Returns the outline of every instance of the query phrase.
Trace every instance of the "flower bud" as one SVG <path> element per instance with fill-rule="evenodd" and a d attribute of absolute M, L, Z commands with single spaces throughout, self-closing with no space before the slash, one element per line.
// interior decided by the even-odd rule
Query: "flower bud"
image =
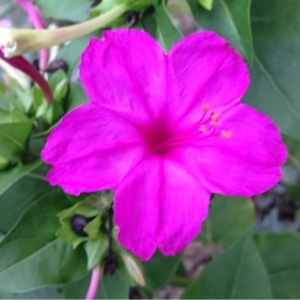
<path fill-rule="evenodd" d="M 129 274 L 140 286 L 145 286 L 145 280 L 141 263 L 135 258 L 130 254 L 124 251 L 121 254 L 122 259 Z"/>

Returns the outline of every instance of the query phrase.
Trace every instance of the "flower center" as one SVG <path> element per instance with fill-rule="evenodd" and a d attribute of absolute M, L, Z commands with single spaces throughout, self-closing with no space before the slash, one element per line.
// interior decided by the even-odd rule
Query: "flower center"
<path fill-rule="evenodd" d="M 217 111 L 212 111 L 209 104 L 204 103 L 201 108 L 202 115 L 196 124 L 188 129 L 180 132 L 176 128 L 176 124 L 171 124 L 167 122 L 159 122 L 152 124 L 151 128 L 148 128 L 143 131 L 146 143 L 150 152 L 160 156 L 168 154 L 172 150 L 176 148 L 193 144 L 198 141 L 212 136 L 219 137 L 223 139 L 230 139 L 233 135 L 232 131 L 226 130 L 221 123 L 221 113 Z"/>
<path fill-rule="evenodd" d="M 154 128 L 146 133 L 146 142 L 150 151 L 154 154 L 159 155 L 164 155 L 166 154 L 175 147 L 177 146 L 172 143 L 175 137 L 173 135 L 171 130 L 168 125 L 164 126 L 160 126 L 157 124 Z"/>

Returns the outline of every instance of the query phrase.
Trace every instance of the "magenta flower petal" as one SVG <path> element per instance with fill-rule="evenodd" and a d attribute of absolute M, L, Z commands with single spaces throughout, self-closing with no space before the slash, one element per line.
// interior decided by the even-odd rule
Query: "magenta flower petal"
<path fill-rule="evenodd" d="M 164 255 L 175 255 L 184 249 L 199 233 L 208 213 L 209 199 L 212 193 L 231 195 L 250 196 L 264 192 L 276 184 L 282 177 L 280 167 L 286 160 L 287 152 L 277 128 L 269 118 L 246 105 L 239 103 L 249 85 L 248 69 L 241 56 L 222 38 L 211 32 L 198 33 L 182 39 L 167 56 L 162 49 L 148 34 L 138 30 L 119 30 L 104 32 L 104 40 L 93 39 L 82 57 L 80 72 L 84 87 L 92 103 L 81 107 L 67 115 L 50 136 L 43 152 L 43 159 L 54 166 L 47 176 L 51 184 L 62 186 L 67 192 L 77 194 L 111 188 L 115 190 L 115 218 L 119 231 L 118 239 L 124 246 L 147 261 L 158 248 Z"/>
<path fill-rule="evenodd" d="M 211 109 L 215 109 L 222 110 L 240 102 L 247 90 L 249 86 L 250 81 L 248 69 L 242 58 L 230 44 L 224 39 L 212 32 L 201 32 L 184 38 L 173 47 L 169 55 L 169 72 L 171 76 L 173 93 L 172 106 L 170 106 L 170 113 L 175 114 L 174 118 L 179 118 L 183 125 L 189 122 L 194 124 L 199 118 L 199 113 L 204 105 L 209 105 Z"/>
<path fill-rule="evenodd" d="M 84 105 L 65 116 L 61 123 L 51 134 L 42 153 L 43 160 L 56 166 L 48 173 L 47 180 L 53 185 L 59 185 L 67 192 L 71 194 L 77 195 L 83 192 L 91 192 L 103 189 L 114 188 L 118 182 L 128 171 L 132 167 L 137 163 L 143 153 L 143 149 L 140 135 L 136 128 L 130 123 L 114 113 L 92 105 Z"/>
<path fill-rule="evenodd" d="M 98 106 L 107 107 L 128 112 L 142 118 L 147 118 L 156 117 L 161 114 L 161 110 L 165 104 L 167 75 L 166 77 L 166 58 L 159 44 L 144 32 L 136 30 L 119 30 L 117 31 L 108 31 L 104 32 L 104 41 L 96 39 L 92 39 L 87 49 L 82 57 L 80 72 L 81 78 L 85 89 L 88 96 L 92 102 L 96 102 Z"/>
<path fill-rule="evenodd" d="M 178 149 L 176 154 L 178 161 L 181 160 L 189 171 L 197 177 L 208 190 L 214 193 L 236 196 L 244 196 L 248 197 L 265 192 L 271 188 L 279 182 L 282 176 L 280 166 L 285 163 L 287 156 L 287 149 L 283 143 L 279 132 L 273 122 L 268 116 L 264 115 L 247 105 L 242 104 L 232 108 L 225 113 L 220 125 L 223 129 L 219 130 L 219 134 L 209 134 L 204 138 L 199 139 L 185 149 Z M 225 135 L 230 133 L 230 137 Z"/>
<path fill-rule="evenodd" d="M 135 254 L 146 260 L 150 259 L 158 247 L 164 255 L 175 255 L 180 252 L 199 234 L 202 222 L 207 218 L 210 194 L 201 187 L 200 183 L 195 180 L 195 178 L 188 174 L 185 169 L 174 161 L 161 159 L 156 157 L 150 157 L 139 164 L 124 180 L 119 186 L 116 191 L 115 215 L 116 223 L 120 230 L 118 238 L 121 243 Z"/>

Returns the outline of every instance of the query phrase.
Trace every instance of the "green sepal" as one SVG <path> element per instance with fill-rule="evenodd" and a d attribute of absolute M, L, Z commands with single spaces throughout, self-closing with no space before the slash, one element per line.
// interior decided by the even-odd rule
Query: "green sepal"
<path fill-rule="evenodd" d="M 53 93 L 54 100 L 51 104 L 47 102 L 43 93 L 38 86 L 34 86 L 33 88 L 23 91 L 15 102 L 14 105 L 23 111 L 27 116 L 31 118 L 40 119 L 44 124 L 51 125 L 58 121 L 64 113 L 64 101 L 68 93 L 69 87 L 69 82 L 67 76 L 61 69 L 53 74 L 49 80 L 49 84 Z"/>
<path fill-rule="evenodd" d="M 198 0 L 199 5 L 200 5 L 204 8 L 209 11 L 213 8 L 213 2 L 215 1 L 211 0 Z"/>
<path fill-rule="evenodd" d="M 63 105 L 64 107 L 64 101 L 63 101 L 66 97 L 68 92 L 69 86 L 68 78 L 67 77 L 65 73 L 61 70 L 59 70 L 52 75 L 49 81 L 49 84 L 53 92 L 54 100 L 54 102 L 50 104 L 47 103 L 45 98 L 43 103 L 46 103 L 48 107 L 41 118 L 46 124 L 51 125 L 58 121 L 63 115 L 64 113 Z"/>
<path fill-rule="evenodd" d="M 99 234 L 101 223 L 101 219 L 100 212 L 94 208 L 81 201 L 72 207 L 62 211 L 58 215 L 59 219 L 62 226 L 56 233 L 56 235 L 64 240 L 68 244 L 72 245 L 74 249 L 79 245 L 84 242 L 97 237 Z M 73 230 L 71 225 L 71 221 L 74 215 L 80 215 L 88 218 L 91 217 L 96 217 L 92 221 L 87 224 L 83 230 L 89 235 L 86 237 L 82 237 L 77 235 Z"/>
<path fill-rule="evenodd" d="M 61 70 L 59 70 L 52 75 L 49 81 L 49 84 L 53 92 L 54 100 L 56 102 L 61 102 L 66 96 L 68 92 L 69 84 L 69 82 L 67 76 L 65 72 Z"/>
<path fill-rule="evenodd" d="M 95 266 L 100 264 L 108 250 L 108 239 L 106 235 L 100 234 L 97 238 L 88 240 L 84 245 L 84 248 L 86 252 L 88 260 L 88 270 L 92 270 Z"/>
<path fill-rule="evenodd" d="M 125 268 L 128 273 L 128 274 L 133 281 L 134 284 L 138 283 L 141 287 L 146 285 L 144 271 L 143 266 L 140 260 L 139 260 L 134 256 L 130 253 L 124 249 L 121 249 L 119 253 L 120 256 L 124 264 Z"/>

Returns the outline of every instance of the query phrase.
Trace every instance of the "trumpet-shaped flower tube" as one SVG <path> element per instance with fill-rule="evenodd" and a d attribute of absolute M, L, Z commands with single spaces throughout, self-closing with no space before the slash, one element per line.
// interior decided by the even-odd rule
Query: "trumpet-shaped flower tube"
<path fill-rule="evenodd" d="M 81 37 L 98 29 L 103 28 L 127 11 L 126 10 L 126 6 L 122 4 L 119 4 L 107 12 L 91 20 L 78 24 L 59 28 L 43 29 L 16 29 L 0 28 L 0 44 L 4 53 L 5 57 L 9 58 L 29 52 L 40 50 L 64 43 Z"/>
<path fill-rule="evenodd" d="M 250 81 L 247 67 L 242 58 L 223 38 L 212 32 L 197 33 L 182 39 L 166 54 L 158 43 L 145 32 L 136 30 L 104 31 L 104 40 L 92 39 L 82 57 L 80 68 L 81 79 L 90 102 L 68 114 L 51 134 L 42 153 L 43 159 L 53 166 L 46 179 L 53 185 L 59 185 L 68 193 L 76 195 L 85 192 L 94 192 L 106 189 L 115 189 L 115 221 L 119 229 L 118 240 L 127 248 L 145 260 L 149 260 L 158 248 L 165 255 L 174 255 L 180 252 L 198 235 L 207 216 L 211 194 L 216 193 L 232 196 L 236 195 L 249 197 L 265 192 L 280 181 L 282 174 L 280 166 L 286 162 L 287 152 L 277 128 L 269 117 L 242 103 L 241 99 L 247 91 Z"/>
<path fill-rule="evenodd" d="M 41 29 L 45 28 L 44 19 L 43 21 L 42 15 L 37 6 L 33 4 L 31 0 L 14 0 L 14 2 L 20 6 L 26 12 L 35 28 L 37 29 Z M 40 68 L 44 71 L 47 67 L 49 56 L 49 50 L 47 49 L 42 49 L 40 52 Z"/>

